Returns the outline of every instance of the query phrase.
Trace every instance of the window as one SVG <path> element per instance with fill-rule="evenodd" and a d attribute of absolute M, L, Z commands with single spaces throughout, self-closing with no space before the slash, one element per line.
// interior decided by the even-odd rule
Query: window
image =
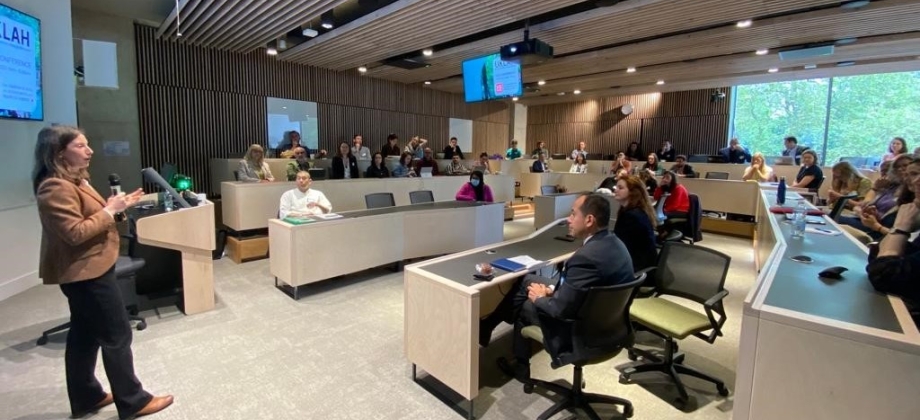
<path fill-rule="evenodd" d="M 886 153 L 891 138 L 897 136 L 904 137 L 910 146 L 920 142 L 920 128 L 913 122 L 920 113 L 920 72 L 907 72 L 817 79 L 739 86 L 735 87 L 730 132 L 753 152 L 760 152 L 767 156 L 777 156 L 783 148 L 782 138 L 788 135 L 796 136 L 801 144 L 816 150 L 823 165 L 830 165 L 844 158 L 863 158 L 859 166 L 876 166 L 882 155 Z"/>

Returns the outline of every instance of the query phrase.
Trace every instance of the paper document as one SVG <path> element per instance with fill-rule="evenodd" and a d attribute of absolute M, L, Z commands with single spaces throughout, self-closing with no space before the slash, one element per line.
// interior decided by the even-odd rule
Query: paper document
<path fill-rule="evenodd" d="M 314 217 L 326 220 L 341 218 L 342 217 L 340 214 L 334 213 L 329 213 L 327 214 L 316 215 L 312 217 Z"/>
<path fill-rule="evenodd" d="M 543 263 L 543 261 L 537 260 L 531 257 L 526 255 L 514 257 L 507 259 L 513 262 L 520 264 L 528 268 L 531 268 L 539 264 Z"/>

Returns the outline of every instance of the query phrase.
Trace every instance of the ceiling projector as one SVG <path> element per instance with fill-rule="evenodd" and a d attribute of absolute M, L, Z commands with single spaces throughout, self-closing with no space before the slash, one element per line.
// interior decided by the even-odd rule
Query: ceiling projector
<path fill-rule="evenodd" d="M 507 60 L 514 59 L 519 60 L 521 64 L 531 64 L 543 62 L 553 57 L 553 47 L 546 43 L 535 38 L 529 38 L 529 31 L 525 31 L 525 37 L 523 41 L 503 46 L 499 49 L 502 60 Z"/>

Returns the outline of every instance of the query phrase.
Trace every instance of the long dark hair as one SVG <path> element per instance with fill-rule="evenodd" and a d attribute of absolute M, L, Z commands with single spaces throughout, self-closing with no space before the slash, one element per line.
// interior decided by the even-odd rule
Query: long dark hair
<path fill-rule="evenodd" d="M 470 182 L 474 177 L 479 178 L 480 182 L 478 186 L 473 186 L 471 182 L 470 184 L 474 190 L 476 198 L 476 201 L 485 201 L 484 191 L 485 187 L 484 176 L 482 171 L 478 170 L 474 170 L 470 175 Z"/>
<path fill-rule="evenodd" d="M 897 201 L 896 203 L 898 206 L 911 203 L 911 202 L 915 201 L 916 195 L 919 191 L 912 191 L 911 187 L 913 183 L 908 179 L 903 179 L 897 193 Z M 908 166 L 916 165 L 920 165 L 920 157 L 911 157 Z"/>
<path fill-rule="evenodd" d="M 85 169 L 76 171 L 69 168 L 61 155 L 70 143 L 84 134 L 81 129 L 71 126 L 59 125 L 42 128 L 37 137 L 32 175 L 33 193 L 37 192 L 39 186 L 46 178 L 60 178 L 70 180 L 77 184 L 83 179 L 89 179 L 88 173 Z"/>
<path fill-rule="evenodd" d="M 351 146 L 350 146 L 345 142 L 341 142 L 336 152 L 336 156 L 339 157 L 343 158 L 344 162 L 345 158 L 353 156 L 352 155 L 351 150 Z M 341 151 L 341 146 L 344 145 L 347 147 L 348 151 L 347 150 L 347 155 L 343 155 Z"/>

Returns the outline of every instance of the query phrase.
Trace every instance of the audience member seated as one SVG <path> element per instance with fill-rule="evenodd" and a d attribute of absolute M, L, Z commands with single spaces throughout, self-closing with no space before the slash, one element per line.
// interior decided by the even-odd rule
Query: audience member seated
<path fill-rule="evenodd" d="M 427 139 L 421 138 L 418 136 L 413 136 L 405 148 L 404 152 L 408 153 L 413 156 L 414 159 L 421 159 L 424 155 L 425 145 L 428 143 Z"/>
<path fill-rule="evenodd" d="M 838 223 L 852 228 L 867 234 L 873 240 L 879 240 L 889 231 L 895 220 L 898 205 L 902 197 L 909 202 L 907 195 L 902 188 L 902 176 L 906 175 L 906 171 L 912 159 L 909 155 L 901 155 L 888 165 L 891 169 L 883 174 L 873 185 L 872 190 L 863 201 L 852 210 L 857 216 L 842 216 L 838 218 Z"/>
<path fill-rule="evenodd" d="M 646 185 L 646 189 L 649 195 L 651 195 L 656 191 L 658 187 L 658 183 L 656 179 L 649 171 L 643 170 L 644 171 L 639 171 L 638 176 Z"/>
<path fill-rule="evenodd" d="M 331 179 L 355 179 L 359 178 L 359 172 L 356 159 L 352 153 L 350 148 L 347 143 L 342 142 L 339 147 L 338 153 L 333 157 L 332 166 L 332 172 Z"/>
<path fill-rule="evenodd" d="M 365 178 L 386 178 L 390 177 L 389 171 L 387 167 L 384 162 L 382 154 L 378 152 L 374 154 L 372 163 L 368 168 L 365 173 Z"/>
<path fill-rule="evenodd" d="M 620 179 L 616 176 L 609 176 L 603 180 L 598 186 L 595 192 L 601 194 L 608 196 L 613 196 L 616 194 L 614 192 L 617 188 L 617 180 Z"/>
<path fill-rule="evenodd" d="M 613 232 L 625 245 L 631 257 L 634 272 L 657 265 L 657 253 L 655 228 L 657 224 L 657 218 L 648 198 L 644 183 L 638 177 L 630 176 L 616 180 L 616 189 L 615 196 L 620 205 Z"/>
<path fill-rule="evenodd" d="M 381 149 L 381 153 L 384 158 L 391 156 L 399 157 L 401 155 L 399 146 L 398 145 L 398 137 L 395 133 L 390 133 L 387 138 L 387 142 Z"/>
<path fill-rule="evenodd" d="M 647 155 L 642 152 L 639 147 L 639 143 L 634 141 L 630 143 L 625 154 L 628 159 L 634 161 L 640 161 L 646 158 Z"/>
<path fill-rule="evenodd" d="M 355 156 L 356 160 L 368 161 L 372 160 L 372 156 L 369 149 L 365 146 L 363 146 L 363 136 L 359 134 L 355 134 L 353 138 L 353 145 L 351 148 L 352 155 Z"/>
<path fill-rule="evenodd" d="M 882 162 L 889 161 L 896 159 L 900 155 L 909 153 L 908 148 L 906 141 L 901 137 L 894 137 L 889 144 L 888 153 L 885 154 L 882 159 Z"/>
<path fill-rule="evenodd" d="M 686 164 L 686 156 L 682 155 L 677 155 L 675 159 L 675 164 L 671 167 L 670 171 L 674 172 L 678 177 L 683 177 L 692 178 L 697 177 L 691 165 Z"/>
<path fill-rule="evenodd" d="M 310 166 L 305 147 L 297 147 L 294 151 L 293 155 L 294 161 L 290 162 L 286 165 L 286 173 L 288 181 L 294 181 L 296 178 L 296 174 L 301 171 L 305 171 L 309 170 Z"/>
<path fill-rule="evenodd" d="M 490 162 L 488 153 L 483 152 L 479 155 L 479 159 L 476 166 L 481 167 L 481 171 L 485 174 L 492 174 L 490 167 Z"/>
<path fill-rule="evenodd" d="M 506 152 L 505 156 L 508 160 L 512 160 L 517 159 L 522 157 L 522 153 L 518 148 L 518 140 L 511 140 L 511 146 Z"/>
<path fill-rule="evenodd" d="M 421 174 L 421 168 L 429 167 L 432 168 L 432 175 L 435 176 L 441 175 L 437 161 L 434 158 L 432 149 L 426 147 L 424 151 L 423 159 L 415 161 L 415 171 L 417 174 Z"/>
<path fill-rule="evenodd" d="M 762 153 L 758 152 L 753 155 L 751 161 L 751 165 L 745 169 L 742 179 L 746 181 L 765 182 L 771 182 L 775 181 L 773 169 L 767 165 L 764 157 Z"/>
<path fill-rule="evenodd" d="M 570 324 L 562 322 L 541 326 L 537 312 L 558 320 L 564 320 L 576 318 L 584 300 L 584 290 L 594 287 L 609 286 L 631 282 L 634 278 L 632 262 L 625 246 L 617 236 L 610 233 L 608 226 L 612 209 L 608 199 L 598 194 L 586 193 L 574 201 L 568 220 L 569 233 L 584 244 L 570 257 L 561 270 L 558 281 L 534 275 L 527 275 L 521 281 L 517 281 L 492 313 L 480 322 L 480 345 L 488 346 L 493 329 L 502 321 L 514 323 L 513 352 L 516 362 L 513 366 L 504 358 L 499 359 L 499 369 L 523 383 L 530 383 L 530 359 L 532 352 L 532 343 L 520 333 L 528 325 L 536 325 L 542 328 L 547 342 L 565 348 L 569 346 L 572 333 L 569 329 Z"/>
<path fill-rule="evenodd" d="M 483 173 L 480 171 L 473 171 L 470 175 L 469 182 L 462 185 L 454 197 L 458 201 L 469 201 L 494 202 L 493 194 L 489 186 L 485 184 Z"/>
<path fill-rule="evenodd" d="M 812 191 L 817 191 L 821 185 L 824 178 L 823 171 L 817 164 L 818 160 L 816 152 L 810 149 L 803 152 L 801 158 L 802 166 L 797 174 L 795 182 L 790 186 L 798 188 L 806 188 Z"/>
<path fill-rule="evenodd" d="M 451 137 L 449 140 L 449 145 L 445 147 L 443 151 L 444 159 L 451 159 L 455 156 L 459 156 L 460 159 L 465 159 L 465 158 L 461 149 L 458 145 L 458 139 L 455 137 Z"/>
<path fill-rule="evenodd" d="M 447 168 L 447 175 L 465 175 L 470 173 L 470 170 L 463 165 L 461 161 L 461 155 L 453 155 L 450 163 Z"/>
<path fill-rule="evenodd" d="M 549 150 L 545 148 L 545 142 L 541 141 L 537 142 L 537 147 L 533 151 L 530 156 L 534 159 L 537 159 L 538 155 L 543 154 L 549 156 Z"/>
<path fill-rule="evenodd" d="M 799 146 L 797 142 L 797 138 L 793 136 L 788 136 L 784 138 L 784 145 L 785 147 L 781 153 L 782 156 L 787 156 L 793 158 L 796 165 L 799 165 L 801 156 L 806 150 L 811 150 L 805 146 Z"/>
<path fill-rule="evenodd" d="M 274 179 L 267 162 L 264 161 L 264 151 L 263 147 L 257 144 L 252 144 L 243 159 L 239 162 L 238 175 L 238 181 L 255 183 L 256 182 L 272 182 Z"/>
<path fill-rule="evenodd" d="M 689 194 L 685 187 L 678 183 L 676 175 L 670 171 L 666 171 L 662 177 L 661 182 L 655 191 L 653 197 L 655 201 L 659 200 L 665 192 L 670 194 L 665 200 L 662 210 L 666 218 L 664 223 L 659 230 L 662 237 L 666 237 L 668 233 L 672 230 L 669 221 L 671 219 L 687 219 L 690 209 L 690 205 Z"/>
<path fill-rule="evenodd" d="M 571 167 L 568 173 L 586 174 L 588 169 L 585 158 L 584 154 L 578 154 L 574 160 L 574 162 Z"/>
<path fill-rule="evenodd" d="M 308 157 L 311 151 L 305 146 L 301 144 L 302 137 L 299 132 L 292 130 L 284 133 L 283 138 L 277 149 L 278 156 L 282 158 L 292 158 L 294 151 L 297 147 L 303 147 L 306 151 Z"/>
<path fill-rule="evenodd" d="M 535 173 L 539 173 L 550 172 L 549 164 L 546 161 L 546 155 L 540 154 L 542 155 L 538 155 L 537 160 L 533 164 L 531 168 L 531 172 Z"/>
<path fill-rule="evenodd" d="M 585 158 L 586 158 L 587 153 L 588 153 L 585 148 L 586 146 L 585 142 L 581 141 L 583 142 L 579 142 L 575 149 L 574 148 L 570 155 L 570 159 L 575 160 L 577 156 L 581 156 Z"/>
<path fill-rule="evenodd" d="M 400 161 L 396 168 L 395 167 L 392 173 L 393 177 L 413 177 L 417 176 L 414 170 L 411 166 L 412 165 L 413 157 L 409 152 L 405 152 L 400 156 Z"/>
<path fill-rule="evenodd" d="M 642 170 L 647 172 L 653 176 L 660 176 L 664 171 L 663 166 L 659 164 L 659 159 L 657 153 L 650 153 L 647 158 L 647 162 L 643 165 Z"/>
<path fill-rule="evenodd" d="M 676 153 L 672 146 L 671 142 L 666 139 L 656 153 L 656 155 L 659 161 L 670 162 L 675 161 Z"/>
<path fill-rule="evenodd" d="M 308 171 L 299 171 L 295 177 L 297 188 L 287 191 L 281 196 L 279 216 L 283 219 L 289 217 L 304 217 L 315 215 L 325 214 L 332 211 L 332 205 L 323 193 L 317 190 L 310 188 L 312 184 L 312 180 Z"/>
<path fill-rule="evenodd" d="M 855 203 L 864 198 L 872 188 L 872 183 L 868 178 L 864 176 L 850 163 L 843 161 L 834 165 L 832 169 L 832 183 L 828 193 L 827 206 L 832 207 L 840 197 L 845 196 L 852 193 L 856 193 L 857 197 L 852 200 L 848 200 L 845 204 L 845 208 L 853 208 Z"/>
<path fill-rule="evenodd" d="M 915 323 L 920 327 L 920 269 L 920 236 L 911 243 L 909 237 L 920 229 L 920 195 L 915 194 L 914 200 L 908 203 L 902 204 L 893 223 L 893 229 L 879 244 L 877 257 L 870 259 L 867 269 L 869 280 L 877 291 L 896 295 L 902 298 Z M 909 184 L 914 192 L 920 192 L 920 160 L 916 159 L 908 167 L 904 180 L 905 184 Z"/>
<path fill-rule="evenodd" d="M 616 158 L 612 161 L 609 172 L 612 174 L 618 173 L 621 169 L 625 169 L 628 173 L 632 173 L 632 165 L 630 160 L 628 160 L 624 152 L 620 151 L 622 152 L 618 152 Z"/>
<path fill-rule="evenodd" d="M 728 147 L 719 150 L 719 153 L 722 157 L 725 163 L 730 163 L 743 164 L 752 161 L 752 156 L 747 148 L 740 144 L 739 140 L 736 138 L 732 138 L 729 143 Z"/>

